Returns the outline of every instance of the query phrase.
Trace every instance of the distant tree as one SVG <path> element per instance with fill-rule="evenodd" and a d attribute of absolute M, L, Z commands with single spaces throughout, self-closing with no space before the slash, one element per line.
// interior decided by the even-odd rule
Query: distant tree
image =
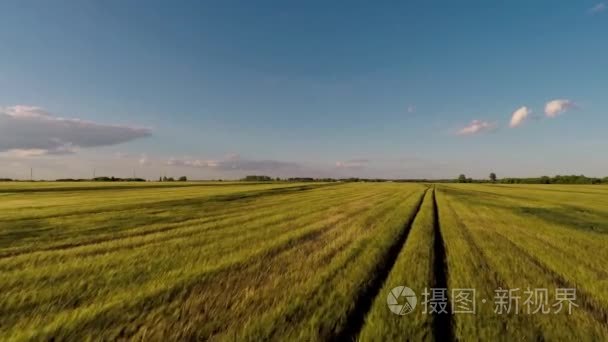
<path fill-rule="evenodd" d="M 263 175 L 248 175 L 241 180 L 246 181 L 272 181 L 273 179 L 271 177 Z"/>
<path fill-rule="evenodd" d="M 112 181 L 114 180 L 112 176 L 112 178 L 103 176 L 101 177 L 97 177 L 93 178 L 93 181 L 98 181 L 105 182 Z"/>
<path fill-rule="evenodd" d="M 539 182 L 542 184 L 550 184 L 551 182 L 551 181 L 550 177 L 546 176 L 542 176 L 541 178 L 540 176 Z"/>
<path fill-rule="evenodd" d="M 314 179 L 309 177 L 294 177 L 286 179 L 291 182 L 310 182 L 314 181 Z"/>
<path fill-rule="evenodd" d="M 495 173 L 493 172 L 491 173 L 490 173 L 489 177 L 490 179 L 493 183 L 496 182 L 497 177 Z"/>
<path fill-rule="evenodd" d="M 473 183 L 473 179 L 469 177 L 469 178 L 466 179 L 466 183 Z"/>
<path fill-rule="evenodd" d="M 167 179 L 166 177 L 166 181 L 171 182 L 175 181 L 176 180 L 172 177 L 168 177 Z"/>
<path fill-rule="evenodd" d="M 180 176 L 178 180 L 183 182 L 187 181 L 187 177 L 185 176 Z"/>
<path fill-rule="evenodd" d="M 458 178 L 458 183 L 466 183 L 467 180 L 466 175 L 462 174 L 460 174 Z"/>
<path fill-rule="evenodd" d="M 163 178 L 161 177 L 160 176 L 158 181 L 161 182 L 163 181 Z"/>

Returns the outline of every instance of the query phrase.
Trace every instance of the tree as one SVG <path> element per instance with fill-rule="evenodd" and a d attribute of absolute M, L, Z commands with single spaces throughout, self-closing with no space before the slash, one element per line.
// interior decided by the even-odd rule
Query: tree
<path fill-rule="evenodd" d="M 180 176 L 178 180 L 183 182 L 187 181 L 187 177 L 185 176 Z"/>
<path fill-rule="evenodd" d="M 493 183 L 497 181 L 496 180 L 497 178 L 495 173 L 493 172 L 491 173 L 490 173 L 489 177 L 490 179 Z"/>
<path fill-rule="evenodd" d="M 467 180 L 466 175 L 462 174 L 460 174 L 458 178 L 458 183 L 466 183 Z"/>
<path fill-rule="evenodd" d="M 273 179 L 271 177 L 263 175 L 248 175 L 241 180 L 246 181 L 272 181 Z"/>

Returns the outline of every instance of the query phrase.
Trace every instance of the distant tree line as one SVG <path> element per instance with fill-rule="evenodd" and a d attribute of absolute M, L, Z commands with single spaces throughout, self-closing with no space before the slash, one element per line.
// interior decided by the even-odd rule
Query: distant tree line
<path fill-rule="evenodd" d="M 248 175 L 241 179 L 243 181 L 253 181 L 257 182 L 274 181 L 275 179 L 269 176 L 261 175 Z"/>
<path fill-rule="evenodd" d="M 140 178 L 118 178 L 111 176 L 113 177 L 96 177 L 92 179 L 92 181 L 101 182 L 119 182 L 123 181 L 136 182 L 144 182 L 147 180 Z"/>
<path fill-rule="evenodd" d="M 608 177 L 600 178 L 591 177 L 587 177 L 583 175 L 558 175 L 553 177 L 545 176 L 534 178 L 505 178 L 499 182 L 509 184 L 603 184 L 608 184 Z"/>
<path fill-rule="evenodd" d="M 557 175 L 553 177 L 548 176 L 521 178 L 506 178 L 498 179 L 493 171 L 487 179 L 475 179 L 468 177 L 464 174 L 460 174 L 457 179 L 393 179 L 371 178 L 359 178 L 355 177 L 347 178 L 327 178 L 295 177 L 282 179 L 278 177 L 274 178 L 266 175 L 248 175 L 241 179 L 241 181 L 258 182 L 283 181 L 290 182 L 403 182 L 446 183 L 489 183 L 512 184 L 608 184 L 608 177 L 601 178 L 593 177 L 587 177 L 583 175 Z M 146 180 L 142 178 L 121 178 L 113 177 L 96 177 L 92 179 L 84 179 L 64 178 L 54 180 L 60 182 L 83 182 L 87 181 L 106 182 L 145 182 Z M 160 182 L 172 182 L 177 181 L 184 182 L 188 180 L 186 176 L 182 176 L 176 179 L 172 177 L 161 176 L 158 180 Z M 0 182 L 21 181 L 8 178 L 0 178 Z"/>
<path fill-rule="evenodd" d="M 248 175 L 241 179 L 241 181 L 266 182 L 264 181 L 276 181 L 299 182 L 384 182 L 390 180 L 382 179 L 374 179 L 352 178 L 344 178 L 340 179 L 330 178 L 324 178 L 302 177 L 296 177 L 286 178 L 282 179 L 278 177 L 274 178 L 269 176 L 263 175 Z"/>
<path fill-rule="evenodd" d="M 161 178 L 160 176 L 158 182 L 172 182 L 176 181 L 173 177 L 169 177 L 163 176 Z M 178 178 L 177 181 L 183 182 L 187 181 L 187 177 L 186 176 L 182 176 Z"/>
<path fill-rule="evenodd" d="M 511 184 L 608 184 L 608 177 L 601 178 L 591 177 L 587 177 L 583 175 L 557 175 L 553 177 L 546 176 L 522 178 L 505 178 L 498 180 L 495 173 L 490 173 L 489 180 L 481 179 L 482 180 L 469 178 L 462 174 L 454 181 L 460 183 L 486 183 L 490 182 L 494 183 Z"/>

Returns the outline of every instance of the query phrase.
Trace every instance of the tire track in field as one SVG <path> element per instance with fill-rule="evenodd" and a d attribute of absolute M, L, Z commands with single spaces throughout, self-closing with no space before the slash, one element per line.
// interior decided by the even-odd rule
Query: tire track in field
<path fill-rule="evenodd" d="M 300 248 L 301 244 L 321 237 L 329 231 L 343 226 L 336 224 L 342 219 L 344 223 L 354 220 L 355 216 L 351 213 L 345 213 L 324 225 L 304 231 L 299 231 L 289 236 L 282 236 L 266 249 L 254 250 L 250 256 L 238 259 L 229 263 L 224 263 L 211 267 L 203 272 L 196 272 L 179 279 L 166 288 L 151 289 L 150 294 L 143 290 L 130 303 L 113 300 L 103 304 L 101 309 L 92 318 L 85 315 L 74 316 L 74 312 L 70 313 L 65 310 L 65 315 L 79 324 L 81 329 L 86 329 L 97 321 L 104 321 L 119 322 L 118 317 L 123 317 L 126 311 L 136 309 L 140 312 L 142 307 L 148 309 L 157 305 L 175 300 L 182 293 L 191 292 L 193 287 L 205 281 L 213 281 L 213 277 L 223 272 L 237 273 L 253 264 L 261 263 L 265 260 L 269 260 L 280 254 L 284 253 L 295 248 Z M 50 324 L 53 328 L 46 332 L 37 332 L 37 337 L 48 336 L 54 336 L 59 333 L 60 328 Z M 85 311 L 99 303 L 90 303 L 85 306 Z M 389 198 L 382 203 L 389 202 Z M 0 317 L 2 312 L 0 309 Z"/>
<path fill-rule="evenodd" d="M 529 262 L 536 266 L 557 283 L 560 287 L 567 288 L 576 288 L 578 297 L 582 302 L 582 308 L 592 317 L 605 327 L 608 327 L 608 311 L 596 300 L 590 295 L 576 286 L 576 284 L 570 281 L 555 271 L 535 256 L 514 242 L 509 238 L 496 230 L 494 230 L 494 236 L 505 243 L 510 247 L 517 251 L 516 255 L 521 255 Z M 476 248 L 482 256 L 486 254 L 476 245 L 470 232 L 466 232 L 467 239 L 471 244 L 476 246 Z M 453 212 L 463 226 L 463 232 L 464 231 L 469 229 L 462 223 L 462 219 L 456 213 L 452 208 Z M 501 287 L 504 288 L 509 288 L 502 282 Z"/>
<path fill-rule="evenodd" d="M 310 290 L 305 291 L 301 294 L 302 298 L 309 298 L 309 301 L 313 301 L 320 302 L 319 296 L 324 295 L 322 300 L 326 300 L 323 289 L 326 285 L 332 283 L 342 274 L 341 271 L 347 269 L 359 260 L 361 253 L 361 249 L 364 248 L 364 244 L 373 237 L 368 236 L 356 242 L 351 248 L 347 255 L 341 258 L 342 260 L 334 267 L 321 273 L 321 280 L 315 283 Z M 341 334 L 347 324 L 347 318 L 353 313 L 351 309 L 346 309 L 347 313 L 343 320 L 330 323 L 327 327 L 317 327 L 317 333 L 324 338 L 318 337 L 318 339 L 325 340 L 335 340 L 339 338 L 337 335 Z M 275 313 L 270 313 L 268 317 L 271 317 L 270 321 L 277 321 L 300 322 L 302 319 L 300 315 L 300 311 L 305 306 L 305 302 L 302 302 L 297 305 L 292 306 L 287 312 L 283 312 L 278 315 Z M 252 330 L 244 334 L 244 340 L 272 340 L 276 331 L 257 333 Z M 407 201 L 412 197 L 421 195 L 419 191 L 406 192 L 407 195 L 400 199 L 398 203 L 403 203 Z M 383 217 L 393 210 L 399 205 L 385 208 L 382 211 L 374 213 L 376 217 Z M 355 305 L 360 295 L 354 294 L 352 298 Z M 364 283 L 370 283 L 373 275 L 370 275 L 369 280 L 367 276 Z M 376 203 L 375 206 L 382 206 L 388 202 L 382 204 Z"/>
<path fill-rule="evenodd" d="M 356 341 L 362 329 L 365 322 L 365 318 L 368 314 L 374 301 L 382 288 L 396 261 L 398 256 L 405 245 L 408 236 L 414 222 L 420 210 L 425 197 L 429 192 L 429 188 L 427 187 L 417 202 L 414 213 L 404 226 L 401 235 L 397 236 L 394 244 L 390 247 L 378 268 L 376 274 L 369 280 L 368 284 L 358 295 L 355 299 L 354 309 L 347 315 L 345 327 L 330 339 L 336 341 Z"/>
<path fill-rule="evenodd" d="M 325 267 L 341 257 L 338 255 L 343 252 L 348 253 L 348 249 L 351 248 L 360 241 L 361 236 L 357 235 L 348 236 L 348 234 L 340 233 L 337 230 L 349 229 L 355 225 L 356 219 L 354 221 L 344 220 L 340 220 L 339 224 L 315 238 L 314 245 L 299 244 L 297 248 L 302 256 L 309 254 L 321 255 L 321 259 L 316 262 L 316 265 Z M 238 340 L 236 336 L 226 335 L 230 329 L 234 330 L 244 318 L 243 313 L 238 313 L 234 312 L 228 314 L 229 319 L 237 324 L 213 329 L 214 331 L 205 336 L 197 335 L 185 336 L 184 338 L 188 340 L 221 340 L 227 336 L 231 336 L 231 340 Z M 264 269 L 254 270 L 247 269 L 246 271 L 256 275 L 250 278 L 261 278 L 260 284 L 267 284 L 273 273 L 279 275 L 282 282 L 285 275 L 288 275 L 288 268 L 292 266 L 292 260 L 285 264 L 273 264 L 274 262 L 266 262 Z M 318 284 L 325 284 L 334 280 L 338 275 L 334 272 L 323 272 L 327 274 Z M 334 270 L 340 270 L 344 268 L 355 259 L 358 253 L 336 266 Z M 281 315 L 281 318 L 285 318 L 289 321 L 298 321 L 297 316 Z M 252 298 L 247 298 L 248 305 L 257 308 L 258 306 Z M 272 339 L 272 336 L 262 337 L 258 335 L 255 339 L 259 340 Z M 222 287 L 220 294 L 230 290 L 226 287 Z M 229 272 L 233 277 L 242 277 L 242 275 Z M 381 206 L 386 205 L 387 201 L 382 203 L 378 203 L 374 206 Z M 196 324 L 191 321 L 189 322 L 182 322 L 177 324 Z M 204 287 L 199 287 L 196 291 L 206 291 Z M 389 209 L 381 212 L 378 216 L 384 215 Z M 346 215 L 347 219 L 352 219 L 354 215 Z M 325 250 L 326 246 L 334 245 L 329 250 Z M 283 283 L 289 286 L 293 284 L 288 281 Z M 242 340 L 254 339 L 241 336 Z M 291 292 L 290 295 L 295 297 L 297 292 Z M 251 315 L 256 310 L 247 312 L 247 315 Z M 280 296 L 275 297 L 275 299 L 280 302 Z M 133 339 L 137 336 L 128 336 L 129 339 Z M 286 272 L 284 275 L 280 275 L 282 270 Z M 272 285 L 276 288 L 280 288 L 282 286 Z M 318 245 L 323 239 L 326 242 Z M 392 201 L 395 197 L 391 197 L 388 201 Z M 193 320 L 191 315 L 188 320 Z M 262 278 L 259 274 L 265 274 Z M 194 312 L 200 312 L 197 308 Z M 309 298 L 315 296 L 311 294 Z M 218 317 L 214 315 L 214 320 Z M 171 329 L 176 329 L 173 325 Z M 327 241 L 333 241 L 328 244 Z M 308 277 L 307 282 L 311 280 Z M 191 294 L 188 296 L 197 296 Z M 293 311 L 298 313 L 298 310 Z M 264 303 L 263 301 L 258 303 Z"/>
<path fill-rule="evenodd" d="M 474 257 L 473 259 L 481 274 L 485 274 L 487 280 L 491 281 L 495 288 L 508 288 L 507 283 L 496 270 L 488 262 L 489 258 L 479 245 L 474 239 L 469 227 L 467 227 L 460 215 L 454 210 L 450 204 L 450 200 L 446 197 L 445 206 L 452 214 L 456 221 L 458 230 L 462 235 L 462 237 L 466 242 L 470 249 L 470 251 Z M 501 330 L 506 333 L 509 325 L 507 320 L 501 320 Z M 537 341 L 545 341 L 541 331 L 535 331 Z M 522 318 L 521 317 L 510 312 L 507 317 L 516 321 Z"/>
<path fill-rule="evenodd" d="M 433 335 L 436 341 L 454 341 L 454 323 L 452 317 L 451 298 L 448 290 L 448 269 L 445 244 L 441 231 L 435 186 L 432 191 L 433 205 L 433 220 L 434 232 L 433 263 L 434 288 L 446 289 L 447 304 L 446 309 L 447 313 L 434 315 L 433 320 Z"/>
<path fill-rule="evenodd" d="M 307 234 L 305 235 L 314 238 L 323 234 L 326 234 L 327 230 L 335 229 L 337 222 L 341 221 L 345 222 L 349 222 L 357 216 L 352 214 L 355 212 L 353 210 L 341 213 L 336 218 L 332 219 L 319 228 L 312 229 L 317 233 L 309 235 Z M 350 205 L 370 198 L 370 196 L 359 197 L 356 201 L 354 200 L 348 203 L 344 203 L 344 205 Z M 392 197 L 385 197 L 387 198 L 377 199 L 381 202 L 375 202 L 379 205 L 383 204 L 391 200 Z M 292 248 L 299 247 L 298 243 L 294 243 L 293 245 L 286 246 L 285 250 Z M 2 317 L 3 309 L 4 308 L 0 308 L 0 317 Z M 19 311 L 23 309 L 19 309 L 11 308 L 12 311 Z M 278 238 L 280 239 L 286 235 L 279 235 Z M 248 262 L 240 262 L 244 265 Z M 308 238 L 301 240 L 303 241 L 308 240 Z M 378 197 L 378 192 L 374 196 Z M 27 306 L 23 306 L 23 308 L 29 308 Z M 267 256 L 271 258 L 273 256 L 269 255 Z M 311 224 L 308 222 L 307 226 Z M 2 323 L 0 318 L 0 325 Z M 384 192 L 379 195 L 385 194 Z M 2 290 L 6 290 L 4 287 Z M 29 307 L 35 307 L 31 305 Z M 82 301 L 82 298 L 79 300 Z"/>

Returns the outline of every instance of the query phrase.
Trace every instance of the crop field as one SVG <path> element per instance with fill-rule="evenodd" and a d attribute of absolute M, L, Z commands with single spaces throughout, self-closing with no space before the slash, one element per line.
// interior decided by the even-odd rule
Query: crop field
<path fill-rule="evenodd" d="M 265 340 L 366 340 L 608 340 L 608 187 L 585 185 L 530 185 L 382 183 L 310 183 L 179 182 L 173 183 L 0 183 L 0 340 L 226 340 L 230 341 Z M 397 286 L 407 286 L 417 295 L 417 306 L 405 315 L 390 310 L 386 300 Z M 422 296 L 426 289 L 446 289 L 445 314 L 432 312 Z M 527 290 L 548 289 L 548 306 L 535 313 L 526 313 Z M 518 308 L 497 313 L 497 290 L 517 290 Z M 475 312 L 459 313 L 454 291 L 474 288 Z M 566 303 L 560 311 L 554 296 L 556 289 L 576 289 L 576 297 L 570 313 Z"/>

